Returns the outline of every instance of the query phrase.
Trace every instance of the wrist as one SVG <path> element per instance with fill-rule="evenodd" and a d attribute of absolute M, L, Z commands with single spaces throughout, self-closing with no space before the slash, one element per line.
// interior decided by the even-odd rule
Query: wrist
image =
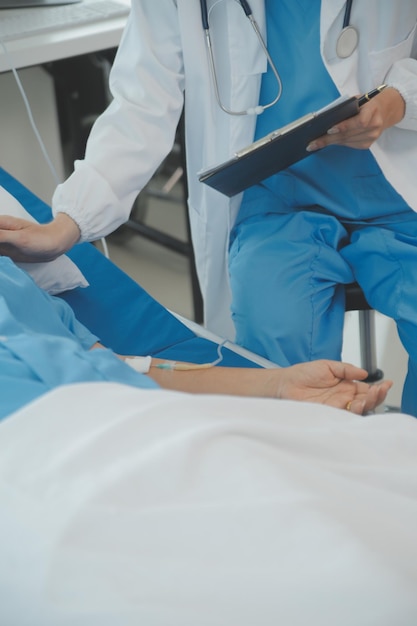
<path fill-rule="evenodd" d="M 387 103 L 387 109 L 388 113 L 386 123 L 387 121 L 387 127 L 394 126 L 398 124 L 402 121 L 405 116 L 406 108 L 406 104 L 405 99 L 397 87 L 389 85 L 380 96 L 383 96 Z"/>
<path fill-rule="evenodd" d="M 284 388 L 285 384 L 286 368 L 280 368 L 278 367 L 269 369 L 259 370 L 264 373 L 265 377 L 264 384 L 259 395 L 266 397 L 272 398 L 279 399 L 283 398 Z"/>
<path fill-rule="evenodd" d="M 81 234 L 79 227 L 71 217 L 65 213 L 58 213 L 52 222 L 47 225 L 50 237 L 54 245 L 51 251 L 54 255 L 56 257 L 68 250 L 79 241 Z"/>
<path fill-rule="evenodd" d="M 126 364 L 136 371 L 143 374 L 148 374 L 150 370 L 152 363 L 152 357 L 148 355 L 149 356 L 143 356 L 123 357 Z"/>

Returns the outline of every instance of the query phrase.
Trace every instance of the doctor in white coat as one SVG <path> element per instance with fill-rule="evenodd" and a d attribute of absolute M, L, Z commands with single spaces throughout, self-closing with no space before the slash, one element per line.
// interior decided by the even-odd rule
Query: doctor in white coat
<path fill-rule="evenodd" d="M 185 98 L 186 144 L 190 219 L 198 273 L 204 300 L 205 324 L 210 330 L 232 339 L 234 331 L 230 315 L 230 290 L 227 265 L 229 234 L 239 210 L 241 195 L 229 199 L 198 181 L 198 171 L 228 159 L 235 151 L 251 142 L 255 134 L 256 115 L 229 115 L 220 108 L 215 96 L 199 2 L 194 0 L 132 0 L 131 14 L 111 73 L 110 84 L 114 100 L 97 121 L 90 136 L 84 160 L 75 162 L 75 171 L 56 191 L 53 198 L 54 221 L 46 226 L 35 226 L 5 218 L 0 219 L 0 252 L 9 254 L 17 260 L 37 260 L 55 257 L 78 241 L 94 240 L 111 232 L 127 219 L 134 200 L 171 148 Z M 384 82 L 400 93 L 404 103 L 403 118 L 380 135 L 370 148 L 385 177 L 413 210 L 417 210 L 415 177 L 417 170 L 417 71 L 416 0 L 371 0 L 353 3 L 350 20 L 360 30 L 357 48 L 344 59 L 336 54 L 337 41 L 342 29 L 346 3 L 342 0 L 321 0 L 320 19 L 321 58 L 338 91 L 348 95 L 363 93 Z M 262 77 L 267 69 L 267 59 L 239 2 L 232 0 L 208 0 L 207 6 L 219 88 L 223 102 L 234 111 L 250 109 L 258 104 Z M 251 0 L 250 6 L 261 32 L 266 40 L 265 0 Z M 286 62 L 284 58 L 277 60 L 277 66 Z M 332 136 L 330 142 L 343 140 Z"/>

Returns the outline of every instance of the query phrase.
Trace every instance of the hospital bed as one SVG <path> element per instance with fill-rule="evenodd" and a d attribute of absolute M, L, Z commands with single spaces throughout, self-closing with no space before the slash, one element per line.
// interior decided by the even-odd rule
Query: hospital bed
<path fill-rule="evenodd" d="M 414 626 L 417 622 L 417 425 L 415 419 L 401 414 L 372 415 L 366 418 L 321 405 L 264 399 L 193 395 L 156 389 L 146 390 L 108 382 L 71 384 L 48 392 L 0 423 L 0 623 L 9 626 L 272 626 Z M 118 352 L 148 353 L 178 359 L 208 361 L 216 357 L 218 342 L 199 335 L 153 299 L 90 244 L 78 245 L 69 253 L 91 284 L 62 294 L 85 324 Z M 50 218 L 49 208 L 5 172 L 0 170 L 0 182 L 40 221 Z M 225 348 L 224 364 L 257 366 L 251 359 Z"/>
<path fill-rule="evenodd" d="M 79 288 L 58 294 L 71 305 L 78 319 L 100 338 L 104 344 L 120 354 L 150 354 L 154 356 L 199 362 L 214 361 L 217 357 L 217 345 L 223 340 L 209 333 L 202 328 L 188 320 L 178 317 L 165 308 L 91 244 L 85 243 L 74 247 L 68 254 L 80 269 L 89 283 L 88 288 Z M 51 219 L 51 208 L 43 202 L 3 169 L 0 168 L 0 185 L 18 200 L 32 216 L 40 222 L 45 222 Z M 269 362 L 228 342 L 228 346 L 222 349 L 222 365 L 231 366 L 268 366 Z"/>

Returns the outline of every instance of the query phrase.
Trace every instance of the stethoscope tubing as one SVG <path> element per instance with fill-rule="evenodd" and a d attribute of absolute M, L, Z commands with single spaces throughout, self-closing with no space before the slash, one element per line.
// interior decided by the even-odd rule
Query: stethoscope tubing
<path fill-rule="evenodd" d="M 207 4 L 207 0 L 200 0 L 201 16 L 202 24 L 205 35 L 207 48 L 209 56 L 210 71 L 212 75 L 216 99 L 221 109 L 228 114 L 235 115 L 258 114 L 276 104 L 282 95 L 282 85 L 279 73 L 267 49 L 266 44 L 259 29 L 257 22 L 253 16 L 251 7 L 247 0 L 237 0 L 251 23 L 262 48 L 266 56 L 277 81 L 278 87 L 278 92 L 274 100 L 267 104 L 262 106 L 257 106 L 244 111 L 233 111 L 226 107 L 221 101 L 210 34 L 209 15 Z M 357 43 L 357 32 L 355 28 L 350 26 L 350 18 L 353 0 L 347 0 L 346 3 L 342 30 L 338 41 L 337 48 L 338 48 L 340 39 L 340 53 L 337 49 L 338 56 L 343 58 L 350 55 L 356 47 Z M 351 34 L 354 35 L 352 45 L 349 40 L 352 40 Z"/>
<path fill-rule="evenodd" d="M 346 5 L 343 23 L 343 28 L 347 28 L 350 24 L 350 20 L 352 4 L 353 0 L 347 0 Z"/>
<path fill-rule="evenodd" d="M 213 79 L 213 84 L 217 102 L 221 109 L 228 114 L 233 115 L 237 115 L 258 114 L 271 107 L 280 99 L 282 92 L 282 83 L 277 69 L 270 55 L 257 23 L 253 16 L 251 8 L 247 0 L 238 0 L 245 14 L 249 20 L 255 32 L 263 51 L 267 58 L 268 62 L 277 81 L 278 89 L 277 94 L 273 101 L 263 106 L 258 106 L 242 111 L 233 111 L 224 105 L 221 100 L 215 65 L 213 51 L 210 34 L 209 17 L 206 0 L 200 0 L 201 13 L 202 23 L 205 35 L 211 74 Z"/>
<path fill-rule="evenodd" d="M 206 0 L 200 0 L 201 11 L 201 15 L 203 27 L 204 30 L 207 31 L 209 30 L 209 24 L 207 4 Z M 243 10 L 248 18 L 252 15 L 252 11 L 250 6 L 247 0 L 238 0 Z"/>
<path fill-rule="evenodd" d="M 200 0 L 201 14 L 203 28 L 205 31 L 209 30 L 209 24 L 207 2 L 206 0 Z M 350 26 L 350 19 L 353 0 L 347 0 L 346 4 L 344 17 L 343 24 L 343 28 Z M 249 3 L 245 0 L 238 0 L 247 17 L 249 17 L 253 14 Z"/>

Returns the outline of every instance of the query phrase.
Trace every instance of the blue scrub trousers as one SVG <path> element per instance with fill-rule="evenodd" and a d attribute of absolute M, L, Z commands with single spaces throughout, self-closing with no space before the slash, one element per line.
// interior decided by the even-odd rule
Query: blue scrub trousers
<path fill-rule="evenodd" d="M 402 410 L 417 417 L 417 214 L 410 209 L 398 214 L 381 215 L 367 220 L 348 220 L 328 214 L 324 211 L 298 208 L 289 212 L 283 207 L 283 212 L 268 212 L 251 216 L 239 222 L 232 232 L 230 250 L 230 278 L 233 297 L 232 313 L 237 335 L 237 343 L 283 366 L 322 358 L 341 360 L 344 316 L 344 285 L 356 280 L 361 286 L 370 305 L 377 310 L 396 321 L 400 338 L 409 356 L 409 368 L 403 392 Z"/>
<path fill-rule="evenodd" d="M 344 284 L 358 280 L 371 306 L 397 321 L 400 337 L 409 355 L 409 370 L 404 388 L 402 410 L 417 416 L 417 216 L 385 178 L 370 151 L 331 146 L 313 154 L 280 173 L 247 190 L 231 235 L 229 268 L 232 293 L 232 313 L 238 343 L 284 366 L 322 358 L 341 360 L 344 314 Z M 280 101 L 257 118 L 255 140 L 311 111 L 316 111 L 340 95 L 325 67 L 320 52 L 320 0 L 265 0 L 268 50 L 279 68 L 283 89 Z M 273 100 L 278 88 L 270 64 L 262 79 L 260 102 L 265 104 Z"/>

